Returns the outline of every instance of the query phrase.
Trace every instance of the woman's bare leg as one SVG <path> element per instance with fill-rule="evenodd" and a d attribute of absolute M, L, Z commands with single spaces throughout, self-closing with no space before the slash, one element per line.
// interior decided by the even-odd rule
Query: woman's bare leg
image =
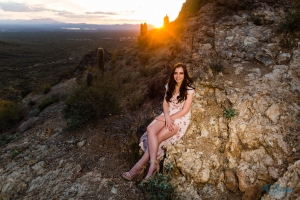
<path fill-rule="evenodd" d="M 167 139 L 171 137 L 176 134 L 178 130 L 178 126 L 175 126 L 175 127 L 173 131 L 169 131 L 169 130 L 165 128 L 165 123 L 160 121 L 154 121 L 154 122 L 150 124 L 147 128 L 148 140 L 148 150 L 149 152 L 150 160 L 156 160 L 157 158 L 157 153 L 159 145 L 162 141 Z M 153 162 L 151 162 L 150 165 L 149 170 L 146 177 L 148 177 L 152 175 L 153 173 L 157 168 L 157 163 Z"/>
<path fill-rule="evenodd" d="M 157 158 L 157 153 L 159 144 L 163 141 L 171 137 L 175 134 L 177 133 L 178 129 L 177 125 L 174 130 L 171 132 L 167 129 L 165 127 L 165 122 L 156 120 L 155 120 L 147 127 L 148 143 L 148 149 L 143 155 L 139 161 L 134 165 L 128 173 L 132 176 L 140 172 L 141 170 L 141 166 L 145 166 L 151 157 L 151 160 L 156 160 Z M 155 163 L 151 163 L 149 170 L 146 177 L 148 177 L 152 175 L 154 170 L 156 170 L 157 164 Z M 150 156 L 150 151 L 154 155 Z"/>
<path fill-rule="evenodd" d="M 141 170 L 141 166 L 146 166 L 147 162 L 148 162 L 150 157 L 149 158 L 149 154 L 148 151 L 146 151 L 141 158 L 131 169 L 128 173 L 131 175 L 129 176 L 134 176 L 136 174 L 140 173 L 142 169 Z"/>
<path fill-rule="evenodd" d="M 141 166 L 145 166 L 149 160 L 150 158 L 149 153 L 149 149 L 143 154 L 143 155 L 139 161 L 134 165 L 128 173 L 132 176 L 140 172 L 141 170 Z M 165 125 L 165 122 L 156 120 L 155 120 L 150 123 L 148 127 L 152 127 L 154 128 L 151 128 L 151 133 L 152 131 L 158 133 L 159 133 L 161 129 L 163 129 Z M 149 131 L 148 133 L 147 131 L 148 139 L 149 141 Z M 148 148 L 149 148 L 149 144 L 148 143 Z M 147 129 L 148 132 L 148 128 Z"/>

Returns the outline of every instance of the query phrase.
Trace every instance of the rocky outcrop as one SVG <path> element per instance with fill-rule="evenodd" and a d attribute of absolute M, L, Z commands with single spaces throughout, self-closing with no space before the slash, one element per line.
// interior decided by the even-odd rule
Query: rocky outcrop
<path fill-rule="evenodd" d="M 291 163 L 299 157 L 299 118 L 300 108 L 299 104 L 300 70 L 300 51 L 296 46 L 290 50 L 281 46 L 282 35 L 276 33 L 277 25 L 284 16 L 284 8 L 265 3 L 260 7 L 254 8 L 251 12 L 239 11 L 230 16 L 226 16 L 214 23 L 212 20 L 214 4 L 208 4 L 201 9 L 198 16 L 187 20 L 188 27 L 182 36 L 182 44 L 187 52 L 192 55 L 192 60 L 185 60 L 189 65 L 191 73 L 198 76 L 197 69 L 208 69 L 208 75 L 200 77 L 196 82 L 196 94 L 193 105 L 193 120 L 184 138 L 173 146 L 167 149 L 168 154 L 166 162 L 175 163 L 178 169 L 175 174 L 181 178 L 176 180 L 176 184 L 182 196 L 194 196 L 201 193 L 202 188 L 195 185 L 213 184 L 221 193 L 224 187 L 231 191 L 239 191 L 244 194 L 243 199 L 259 199 L 262 194 L 255 192 L 281 178 Z M 222 115 L 223 111 L 232 108 L 238 111 L 239 115 L 226 120 Z M 215 61 L 224 67 L 222 72 L 214 76 L 212 65 Z M 255 25 L 252 19 L 254 15 L 262 18 L 264 25 Z M 190 43 L 191 36 L 193 36 L 193 47 L 186 45 Z M 194 186 L 194 190 L 186 189 L 185 185 Z M 293 185 L 293 193 L 298 190 Z"/>
<path fill-rule="evenodd" d="M 295 199 L 299 199 L 300 193 L 299 189 L 300 187 L 300 159 L 293 164 L 293 165 L 289 166 L 287 171 L 284 173 L 283 177 L 279 178 L 277 182 L 272 185 L 265 185 L 267 186 L 263 188 L 266 193 L 262 198 L 262 200 L 269 200 L 276 199 L 280 200 L 284 199 L 289 200 Z"/>

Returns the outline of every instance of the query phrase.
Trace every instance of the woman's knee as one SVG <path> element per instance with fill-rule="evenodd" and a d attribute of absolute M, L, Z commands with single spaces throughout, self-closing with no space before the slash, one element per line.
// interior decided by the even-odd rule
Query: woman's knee
<path fill-rule="evenodd" d="M 158 139 L 159 143 L 173 136 L 178 132 L 179 128 L 176 124 L 173 130 L 174 131 L 170 131 L 164 130 L 166 131 L 161 132 L 157 135 L 158 137 Z"/>
<path fill-rule="evenodd" d="M 151 135 L 155 134 L 155 130 L 154 129 L 152 125 L 151 127 L 151 123 L 147 128 L 147 132 L 148 136 Z"/>

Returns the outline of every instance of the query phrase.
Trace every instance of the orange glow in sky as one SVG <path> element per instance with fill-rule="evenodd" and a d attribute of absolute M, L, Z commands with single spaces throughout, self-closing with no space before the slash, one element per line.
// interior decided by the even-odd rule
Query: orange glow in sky
<path fill-rule="evenodd" d="M 133 24 L 146 23 L 155 25 L 157 27 L 161 27 L 163 24 L 163 18 L 167 13 L 171 22 L 176 19 L 185 0 L 96 0 L 29 0 L 14 0 L 4 1 L 0 0 L 0 20 L 31 19 L 40 19 L 47 18 L 62 22 L 71 23 L 105 24 L 125 24 L 123 23 Z"/>

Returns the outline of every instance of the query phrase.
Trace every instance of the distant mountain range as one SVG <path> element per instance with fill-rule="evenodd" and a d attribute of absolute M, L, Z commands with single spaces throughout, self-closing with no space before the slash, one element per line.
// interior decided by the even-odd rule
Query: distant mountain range
<path fill-rule="evenodd" d="M 87 24 L 83 23 L 77 24 L 69 23 L 65 23 L 53 20 L 53 19 L 46 18 L 44 19 L 21 20 L 0 20 L 0 31 L 33 31 L 31 30 L 39 31 L 37 30 L 44 31 L 56 30 L 59 31 L 106 31 L 104 30 L 111 31 L 115 30 L 126 31 L 139 31 L 140 29 L 140 24 L 115 24 L 111 25 L 107 24 Z M 153 27 L 155 26 L 149 25 L 148 26 L 148 30 L 155 28 Z"/>
<path fill-rule="evenodd" d="M 58 21 L 57 21 L 50 18 L 43 18 L 41 19 L 22 20 L 0 20 L 0 23 L 1 25 L 6 24 L 6 25 L 9 24 L 11 25 L 16 24 L 52 24 L 63 23 Z"/>

